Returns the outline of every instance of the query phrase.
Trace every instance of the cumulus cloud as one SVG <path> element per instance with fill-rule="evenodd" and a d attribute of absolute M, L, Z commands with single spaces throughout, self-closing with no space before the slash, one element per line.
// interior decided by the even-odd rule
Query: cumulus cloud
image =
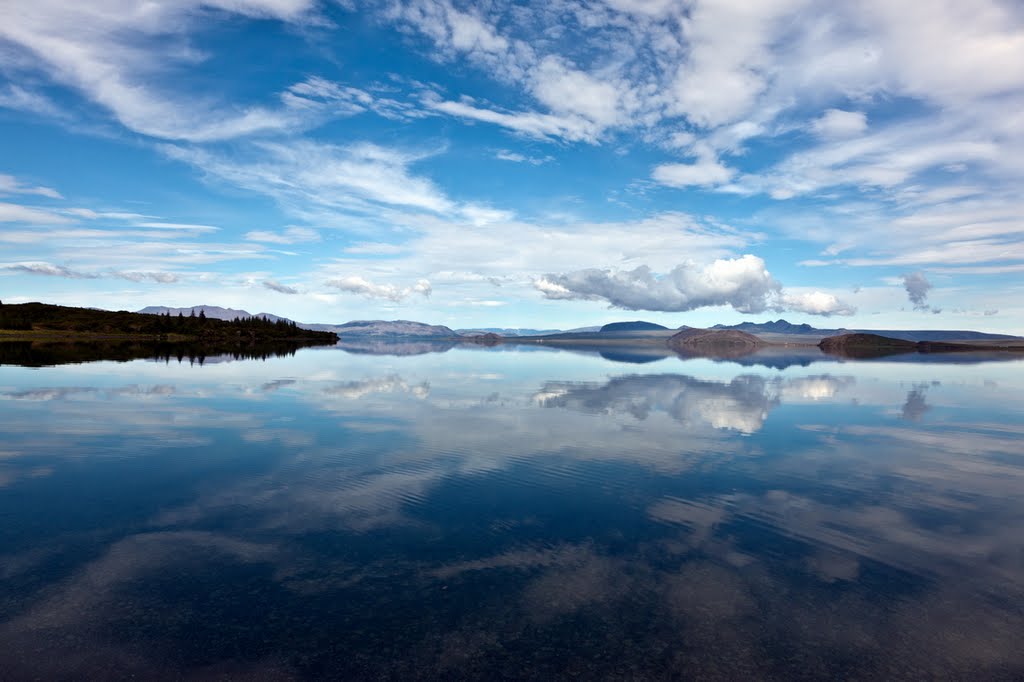
<path fill-rule="evenodd" d="M 341 291 L 360 295 L 370 298 L 378 298 L 400 302 L 415 294 L 429 297 L 432 292 L 432 287 L 429 281 L 425 279 L 421 279 L 411 286 L 401 287 L 391 284 L 376 284 L 358 276 L 350 276 L 342 278 L 331 280 L 325 284 Z"/>
<path fill-rule="evenodd" d="M 781 290 L 781 284 L 768 272 L 762 259 L 749 254 L 735 259 L 719 259 L 703 267 L 691 262 L 679 265 L 663 276 L 655 275 L 647 265 L 627 271 L 600 269 L 587 269 L 559 275 L 550 274 L 535 280 L 535 287 L 550 299 L 606 300 L 613 307 L 631 310 L 653 310 L 671 312 L 681 312 L 709 306 L 728 305 L 741 312 L 758 313 L 768 309 Z"/>
<path fill-rule="evenodd" d="M 762 259 L 749 254 L 735 259 L 720 259 L 703 266 L 689 262 L 677 266 L 664 275 L 657 275 L 646 265 L 627 271 L 604 269 L 587 269 L 559 275 L 550 274 L 536 279 L 533 286 L 547 298 L 558 300 L 605 300 L 614 308 L 671 312 L 683 312 L 705 307 L 727 305 L 742 313 L 759 313 L 768 310 L 782 311 L 787 310 L 822 316 L 853 314 L 856 309 L 830 294 L 818 291 L 803 293 L 790 293 L 769 273 Z"/>
<path fill-rule="evenodd" d="M 787 310 L 828 317 L 833 315 L 846 316 L 855 314 L 857 308 L 840 300 L 834 295 L 819 291 L 800 293 L 784 292 L 781 299 L 782 307 Z"/>
<path fill-rule="evenodd" d="M 294 295 L 299 293 L 299 290 L 276 281 L 267 279 L 263 281 L 262 284 L 267 289 L 283 294 Z"/>
<path fill-rule="evenodd" d="M 624 92 L 628 91 L 628 84 L 604 81 L 567 64 L 562 60 L 549 55 L 538 64 L 533 75 L 532 89 L 535 96 L 553 112 L 585 118 L 602 129 L 615 125 L 628 114 L 623 108 L 621 99 Z"/>
<path fill-rule="evenodd" d="M 928 292 L 934 287 L 922 272 L 913 272 L 902 275 L 903 285 L 910 301 L 913 305 L 915 310 L 932 310 L 927 302 Z"/>

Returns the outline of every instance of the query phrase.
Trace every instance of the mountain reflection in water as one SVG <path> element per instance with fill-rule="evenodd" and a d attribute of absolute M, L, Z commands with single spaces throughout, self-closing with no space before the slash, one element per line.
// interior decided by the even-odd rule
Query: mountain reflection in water
<path fill-rule="evenodd" d="M 775 366 L 671 357 L 649 365 L 621 364 L 592 353 L 455 347 L 443 353 L 380 355 L 312 349 L 263 361 L 197 365 L 143 361 L 0 369 L 0 668 L 8 678 L 201 677 L 459 679 L 523 678 L 741 679 L 944 677 L 1012 679 L 1024 676 L 1024 419 L 1024 363 L 820 362 Z"/>

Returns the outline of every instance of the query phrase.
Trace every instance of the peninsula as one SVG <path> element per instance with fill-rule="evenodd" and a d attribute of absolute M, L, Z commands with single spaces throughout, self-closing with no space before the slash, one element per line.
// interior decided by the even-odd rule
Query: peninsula
<path fill-rule="evenodd" d="M 322 345 L 335 343 L 338 337 L 334 332 L 303 329 L 292 322 L 281 319 L 274 321 L 259 317 L 237 318 L 230 320 L 208 318 L 202 311 L 197 315 L 149 314 L 62 306 L 33 302 L 20 304 L 0 304 L 0 340 L 103 341 L 117 340 L 198 343 L 227 347 L 249 347 L 270 342 L 285 342 L 300 345 Z"/>

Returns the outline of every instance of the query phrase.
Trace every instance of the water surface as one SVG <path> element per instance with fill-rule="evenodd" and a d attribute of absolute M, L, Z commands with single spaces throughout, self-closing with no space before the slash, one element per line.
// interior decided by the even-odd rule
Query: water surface
<path fill-rule="evenodd" d="M 37 368 L 0 366 L 0 669 L 10 678 L 224 677 L 433 679 L 494 678 L 752 679 L 921 677 L 1022 678 L 1024 666 L 1024 362 L 970 357 L 862 362 L 776 355 L 733 362 L 533 349 L 448 348 L 379 356 L 380 348 L 304 349 L 290 357 L 104 362 Z"/>

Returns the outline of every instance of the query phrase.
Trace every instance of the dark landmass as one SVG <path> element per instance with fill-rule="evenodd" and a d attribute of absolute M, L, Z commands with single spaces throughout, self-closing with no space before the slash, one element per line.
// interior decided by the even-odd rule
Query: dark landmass
<path fill-rule="evenodd" d="M 453 330 L 446 326 L 405 320 L 364 320 L 335 324 L 293 322 L 300 329 L 334 332 L 343 336 L 374 337 L 446 338 L 458 342 L 460 338 L 494 334 L 506 339 L 531 339 L 548 338 L 557 343 L 575 342 L 620 345 L 626 341 L 647 344 L 669 336 L 676 331 L 658 324 L 642 321 L 616 322 L 599 327 L 584 327 L 566 330 L 492 327 Z M 780 318 L 774 321 L 746 322 L 734 325 L 714 325 L 710 330 L 734 330 L 749 333 L 770 344 L 815 345 L 823 338 L 854 333 L 871 334 L 910 341 L 953 342 L 991 342 L 1009 345 L 1024 344 L 1024 337 L 967 330 L 877 330 L 817 328 L 807 324 L 794 324 Z M 211 305 L 197 305 L 183 308 L 152 306 L 142 309 L 140 313 L 182 315 L 187 317 L 192 314 L 226 320 L 260 318 L 273 322 L 282 321 L 292 324 L 292 320 L 269 313 L 252 314 L 246 311 Z"/>
<path fill-rule="evenodd" d="M 462 340 L 478 345 L 493 346 L 502 343 L 503 339 L 500 335 L 493 333 L 487 333 L 478 335 L 466 337 Z"/>
<path fill-rule="evenodd" d="M 807 324 L 793 324 L 783 319 L 761 323 L 745 322 L 734 325 L 714 325 L 712 329 L 738 330 L 757 335 L 787 335 L 813 337 L 826 337 L 851 334 L 867 334 L 909 341 L 957 341 L 980 340 L 1024 340 L 1020 337 L 967 330 L 884 330 L 832 329 L 816 328 Z"/>
<path fill-rule="evenodd" d="M 667 330 L 669 328 L 655 323 L 641 321 L 631 321 L 627 322 L 618 322 L 606 324 L 599 329 L 601 333 L 630 331 L 628 332 L 641 331 Z"/>
<path fill-rule="evenodd" d="M 667 344 L 669 348 L 677 352 L 687 354 L 695 354 L 713 357 L 737 357 L 750 354 L 765 346 L 765 342 L 753 335 L 742 331 L 734 330 L 686 328 L 668 339 Z"/>
<path fill-rule="evenodd" d="M 333 344 L 338 340 L 334 333 L 306 330 L 284 320 L 272 321 L 254 317 L 228 321 L 206 317 L 203 311 L 196 315 L 147 314 L 122 311 L 117 312 L 34 303 L 0 305 L 0 339 L 11 340 L 103 341 L 117 340 L 170 342 L 192 344 L 199 343 L 222 350 L 238 349 L 269 343 L 283 342 L 300 345 Z"/>
<path fill-rule="evenodd" d="M 913 341 L 869 333 L 853 333 L 825 338 L 818 344 L 822 351 L 834 355 L 851 358 L 869 358 L 908 353 L 978 353 L 984 351 L 997 351 L 1001 352 L 1024 351 L 1024 346 L 994 345 L 986 345 L 978 343 L 958 343 L 938 341 Z"/>
<path fill-rule="evenodd" d="M 918 351 L 918 344 L 914 342 L 870 333 L 853 333 L 829 337 L 824 339 L 818 344 L 823 352 L 844 357 L 855 358 L 863 358 L 882 357 L 889 355 L 914 352 Z"/>

